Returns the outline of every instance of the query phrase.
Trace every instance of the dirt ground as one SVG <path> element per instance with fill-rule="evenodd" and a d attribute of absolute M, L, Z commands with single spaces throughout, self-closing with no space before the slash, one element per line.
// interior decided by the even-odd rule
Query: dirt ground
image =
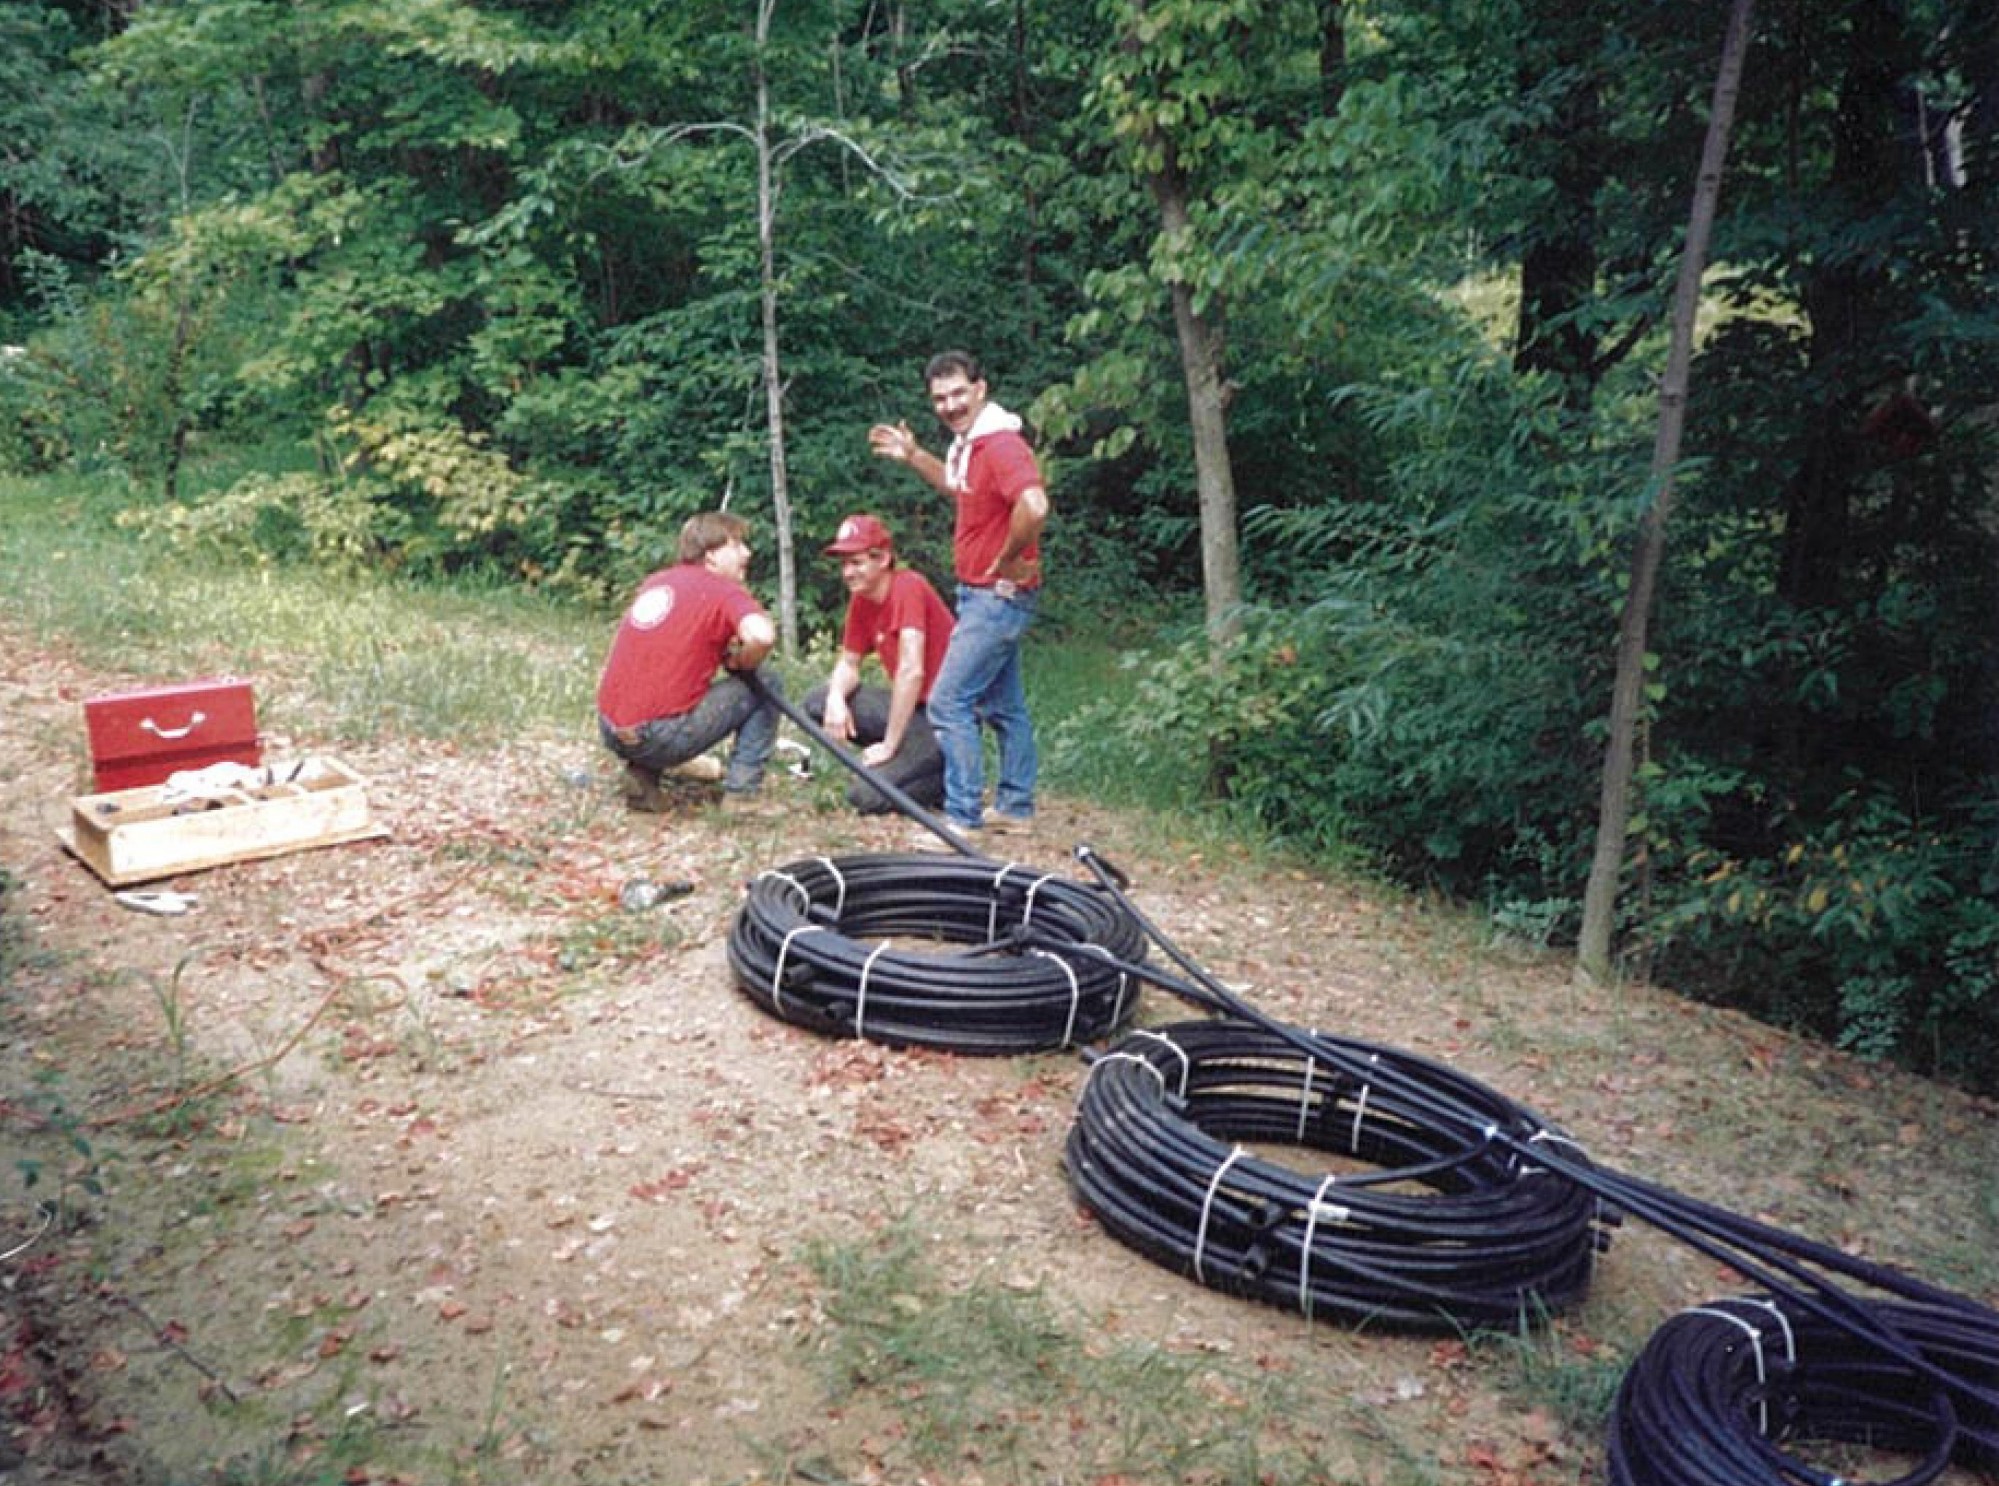
<path fill-rule="evenodd" d="M 587 735 L 477 751 L 433 743 L 271 740 L 277 750 L 331 752 L 363 772 L 382 838 L 237 864 L 152 884 L 196 895 L 186 915 L 162 918 L 125 909 L 55 836 L 86 771 L 80 700 L 141 679 L 97 674 L 15 641 L 0 662 L 0 867 L 5 874 L 0 1031 L 0 1322 L 0 1481 L 104 1483 L 303 1480 L 348 1429 L 376 1442 L 348 1482 L 1132 1482 L 1169 1476 L 1093 1471 L 1053 1424 L 1022 1460 L 986 1459 L 973 1439 L 946 1460 L 915 1461 L 894 1399 L 836 1396 L 815 1361 L 830 1325 L 807 1245 L 868 1245 L 909 1229 L 944 1282 L 1037 1297 L 1089 1337 L 1282 1378 L 1317 1405 L 1309 1418 L 1261 1424 L 1314 1451 L 1327 1480 L 1549 1483 L 1598 1479 L 1600 1444 L 1508 1390 L 1499 1359 L 1448 1341 L 1347 1331 L 1211 1292 L 1122 1248 L 1077 1209 L 1059 1161 L 1084 1066 L 1073 1053 L 986 1060 L 831 1041 L 769 1018 L 731 983 L 724 942 L 748 878 L 819 853 L 906 849 L 912 827 L 847 815 L 830 780 L 776 779 L 761 814 L 726 816 L 696 790 L 669 816 L 628 814 Z M 1054 871 L 1086 839 L 1130 872 L 1138 904 L 1209 968 L 1273 1015 L 1408 1048 L 1459 1067 L 1562 1124 L 1596 1159 L 1955 1286 L 1989 1284 L 1999 1224 L 1999 1109 L 1644 986 L 1578 993 L 1561 958 L 1492 939 L 1476 922 L 1380 889 L 1189 845 L 1171 828 L 1056 797 L 1015 856 Z M 1603 1261 L 1589 1305 L 1559 1323 L 1555 1343 L 1580 1359 L 1622 1359 L 1673 1310 L 1739 1289 L 1712 1262 L 1628 1225 Z M 690 881 L 694 891 L 645 910 L 622 906 L 619 887 L 633 877 Z M 1148 991 L 1142 1024 L 1189 1014 Z"/>

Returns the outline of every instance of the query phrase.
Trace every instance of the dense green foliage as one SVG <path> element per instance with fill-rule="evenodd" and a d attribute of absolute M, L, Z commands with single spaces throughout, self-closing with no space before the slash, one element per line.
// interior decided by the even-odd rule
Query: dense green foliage
<path fill-rule="evenodd" d="M 883 509 L 920 565 L 941 568 L 949 513 L 865 455 L 867 421 L 921 415 L 921 359 L 950 343 L 986 357 L 998 397 L 1037 424 L 1056 503 L 1048 625 L 1126 644 L 1128 683 L 1062 741 L 1078 770 L 1144 755 L 1313 851 L 1357 854 L 1553 940 L 1572 933 L 1587 866 L 1618 607 L 1645 486 L 1665 312 L 1723 23 L 1720 1 L 1577 8 L 1543 0 L 1031 0 L 948 12 L 851 0 L 460 0 L 41 1 L 0 12 L 0 395 L 0 468 L 98 470 L 132 482 L 131 522 L 241 559 L 465 573 L 602 600 L 652 564 L 684 514 L 720 502 L 767 519 L 773 508 L 756 172 L 773 171 L 769 230 L 791 509 L 801 551 L 855 505 Z M 1999 1066 L 1999 532 L 1992 388 L 1999 383 L 1999 17 L 1973 0 L 1843 0 L 1763 6 L 1729 158 L 1658 614 L 1622 937 L 1635 963 L 1674 983 L 1880 1054 L 1989 1084 Z M 1228 654 L 1138 621 L 1185 610 L 1199 577 L 1193 458 L 1168 282 L 1225 332 L 1229 434 L 1250 613 Z M 217 494 L 182 489 L 192 447 L 251 442 L 288 452 Z M 804 610 L 822 634 L 839 596 L 829 571 L 805 564 Z M 1188 220 L 1162 231 L 1162 179 Z"/>

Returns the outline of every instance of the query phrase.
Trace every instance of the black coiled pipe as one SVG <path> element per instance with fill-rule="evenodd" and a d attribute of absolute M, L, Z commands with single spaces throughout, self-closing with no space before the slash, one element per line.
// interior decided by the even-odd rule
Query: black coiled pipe
<path fill-rule="evenodd" d="M 1596 1199 L 1575 1182 L 1512 1154 L 1516 1146 L 1560 1141 L 1574 1162 L 1581 1154 L 1526 1110 L 1461 1074 L 1416 1055 L 1349 1039 L 1306 1033 L 1317 1055 L 1262 1026 L 1224 1017 L 1133 1032 L 1092 1063 L 1065 1150 L 1066 1170 L 1079 1197 L 1110 1233 L 1152 1259 L 1210 1286 L 1325 1319 L 1427 1331 L 1519 1326 L 1582 1299 L 1603 1234 Z M 1301 1173 L 1251 1150 L 1282 1144 L 1342 1158 L 1341 1172 Z M 1423 1095 L 1440 1099 L 1488 1129 L 1467 1140 L 1440 1126 Z"/>
<path fill-rule="evenodd" d="M 1880 1440 L 1920 1459 L 1908 1482 L 1932 1481 L 1947 1461 L 1990 1474 L 1999 1465 L 1999 1311 L 1895 1269 L 1625 1173 L 1594 1166 L 1570 1144 L 1493 1117 L 1438 1080 L 1403 1076 L 1400 1064 L 1388 1059 L 1357 1060 L 1350 1044 L 1302 1032 L 1258 1012 L 1171 942 L 1122 892 L 1123 874 L 1080 845 L 1076 854 L 1139 923 L 1147 939 L 1186 974 L 1182 982 L 1148 967 L 1143 976 L 1198 1007 L 1251 1024 L 1305 1057 L 1365 1082 L 1377 1067 L 1444 1147 L 1501 1146 L 1518 1162 L 1594 1194 L 1604 1222 L 1633 1217 L 1760 1284 L 1806 1341 L 1802 1354 L 1815 1358 L 1811 1386 L 1792 1392 L 1788 1424 L 1795 1438 Z M 1674 1322 L 1643 1375 L 1627 1383 L 1615 1422 L 1618 1481 L 1653 1486 L 1836 1486 L 1835 1477 L 1790 1458 L 1759 1428 L 1757 1442 L 1742 1438 L 1740 1400 L 1700 1371 L 1700 1341 L 1714 1347 L 1718 1336 Z M 1627 1414 L 1669 1421 L 1656 1428 Z"/>
<path fill-rule="evenodd" d="M 1839 1478 L 1800 1453 L 1809 1442 L 1832 1440 L 1906 1458 L 1911 1464 L 1890 1486 L 1918 1486 L 1935 1480 L 1952 1464 L 1987 1473 L 1999 1465 L 1999 1412 L 1887 1356 L 1878 1345 L 1779 1294 L 1723 1299 L 1680 1313 L 1658 1328 L 1622 1380 L 1608 1433 L 1607 1476 L 1613 1486 L 1784 1486 L 1794 1482 L 1832 1486 Z M 1867 1304 L 1874 1325 L 1897 1336 L 1941 1375 L 1999 1380 L 1999 1319 L 1977 1307 L 1880 1301 Z"/>
<path fill-rule="evenodd" d="M 1139 983 L 1119 965 L 1143 961 L 1143 933 L 1112 897 L 1089 884 L 1014 864 L 934 852 L 803 859 L 758 875 L 734 921 L 727 950 L 738 986 L 765 1011 L 827 1035 L 985 1055 L 1012 1055 L 1072 1046 L 1116 1034 L 1138 1001 Z M 964 946 L 947 952 L 907 947 L 906 938 Z"/>

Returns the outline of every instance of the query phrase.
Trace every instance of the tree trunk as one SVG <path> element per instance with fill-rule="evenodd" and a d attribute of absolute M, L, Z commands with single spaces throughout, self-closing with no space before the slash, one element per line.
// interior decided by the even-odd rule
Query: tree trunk
<path fill-rule="evenodd" d="M 1778 597 L 1797 609 L 1839 606 L 1847 597 L 1860 429 L 1868 409 L 1904 369 L 1891 360 L 1889 327 L 1899 316 L 1894 275 L 1869 255 L 1847 255 L 1810 271 L 1800 293 L 1810 329 L 1810 363 L 1814 379 L 1829 391 L 1818 411 L 1797 473 L 1787 488 L 1777 584 Z M 1828 197 L 1849 203 L 1857 219 L 1881 212 L 1926 166 L 1907 121 L 1901 80 L 1918 62 L 1899 16 L 1877 0 L 1861 0 L 1856 12 L 1840 87 Z"/>
<path fill-rule="evenodd" d="M 1964 36 L 1960 40 L 1962 68 L 1968 80 L 1973 101 L 1964 128 L 1963 155 L 1964 184 L 1975 190 L 1989 191 L 1994 181 L 1999 179 L 1999 14 L 1987 6 L 1971 17 Z"/>
<path fill-rule="evenodd" d="M 1563 45 L 1547 65 L 1577 78 L 1564 92 L 1551 124 L 1532 148 L 1550 159 L 1547 174 L 1555 196 L 1523 257 L 1513 364 L 1517 372 L 1545 372 L 1559 379 L 1564 407 L 1577 417 L 1589 413 L 1597 374 L 1597 336 L 1578 320 L 1577 311 L 1594 296 L 1598 267 L 1596 204 L 1605 182 L 1601 88 L 1594 71 L 1600 27 L 1585 24 L 1587 12 L 1562 30 Z M 1540 83 L 1540 78 L 1526 77 L 1522 88 Z"/>
<path fill-rule="evenodd" d="M 190 297 L 194 290 L 180 286 L 174 293 L 174 327 L 162 389 L 162 399 L 170 414 L 171 422 L 166 443 L 162 481 L 162 499 L 171 504 L 179 499 L 179 480 L 193 426 L 193 419 L 186 406 L 185 395 L 187 368 L 196 336 Z"/>
<path fill-rule="evenodd" d="M 1040 231 L 1039 197 L 1030 175 L 1021 182 L 1021 198 L 1023 225 L 1021 256 L 1021 304 L 1026 308 L 1025 329 L 1029 343 L 1037 343 L 1043 338 L 1038 307 L 1042 298 L 1038 290 L 1038 246 Z M 1029 48 L 1028 12 L 1026 0 L 1015 0 L 1013 35 L 1013 84 L 1011 123 L 1014 138 L 1022 144 L 1032 146 L 1035 122 L 1031 84 L 1033 72 Z"/>
<path fill-rule="evenodd" d="M 1320 103 L 1323 116 L 1330 118 L 1337 113 L 1345 91 L 1347 52 L 1344 23 L 1344 0 L 1319 0 L 1320 39 L 1319 56 Z"/>
<path fill-rule="evenodd" d="M 1211 660 L 1218 665 L 1225 646 L 1240 630 L 1241 591 L 1235 491 L 1226 427 L 1227 388 L 1222 368 L 1224 336 L 1216 319 L 1195 309 L 1191 285 L 1176 277 L 1170 289 L 1187 398 L 1196 471 L 1205 609 Z M 1182 238 L 1191 230 L 1185 185 L 1169 141 L 1163 149 L 1164 166 L 1147 177 L 1161 214 L 1162 235 L 1169 239 Z"/>
<path fill-rule="evenodd" d="M 758 17 L 756 61 L 756 134 L 761 317 L 762 325 L 762 376 L 765 392 L 774 532 L 779 561 L 779 639 L 787 654 L 797 654 L 799 639 L 793 526 L 789 499 L 778 323 L 778 293 L 774 245 L 777 205 L 767 77 L 762 63 L 775 0 L 761 0 Z"/>
<path fill-rule="evenodd" d="M 1913 311 L 1902 276 L 1874 254 L 1832 254 L 1806 268 L 1799 296 L 1809 328 L 1809 382 L 1824 391 L 1819 405 L 1803 411 L 1803 448 L 1784 492 L 1776 577 L 1776 597 L 1794 613 L 1855 612 L 1879 590 L 1865 569 L 1875 550 L 1868 516 L 1866 419 L 1888 388 L 1899 386 L 1910 366 L 1895 329 Z M 1906 80 L 1922 63 L 1901 6 L 1881 0 L 1857 0 L 1840 77 L 1831 167 L 1822 195 L 1845 206 L 1852 222 L 1880 220 L 1913 189 L 1928 190 L 1929 161 L 1917 130 Z M 1803 669 L 1795 664 L 1774 675 L 1765 692 L 1765 731 L 1779 754 L 1796 768 L 1831 768 L 1854 741 L 1797 701 Z"/>
<path fill-rule="evenodd" d="M 1733 0 L 1726 33 L 1673 304 L 1669 353 L 1660 393 L 1660 411 L 1650 472 L 1655 498 L 1641 521 L 1620 628 L 1594 854 L 1585 894 L 1577 962 L 1578 977 L 1598 981 L 1609 978 L 1618 892 L 1625 852 L 1638 718 L 1641 709 L 1649 614 L 1663 557 L 1665 532 L 1673 497 L 1673 469 L 1678 460 L 1684 424 L 1694 325 L 1753 10 L 1752 0 Z"/>

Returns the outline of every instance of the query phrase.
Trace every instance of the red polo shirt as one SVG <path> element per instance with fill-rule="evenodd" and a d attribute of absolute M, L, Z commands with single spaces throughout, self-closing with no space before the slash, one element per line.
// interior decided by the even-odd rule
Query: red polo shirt
<path fill-rule="evenodd" d="M 597 691 L 597 710 L 615 727 L 633 727 L 656 718 L 679 716 L 700 703 L 744 617 L 763 611 L 746 589 L 698 564 L 682 563 L 650 575 L 640 586 L 614 638 Z"/>
<path fill-rule="evenodd" d="M 842 650 L 864 657 L 871 653 L 877 656 L 892 682 L 898 670 L 902 630 L 922 629 L 925 639 L 924 678 L 919 700 L 926 701 L 943 662 L 954 622 L 951 611 L 925 577 L 909 568 L 896 569 L 886 596 L 878 603 L 860 595 L 851 596 L 843 630 Z"/>
<path fill-rule="evenodd" d="M 966 471 L 966 489 L 956 493 L 956 519 L 954 533 L 954 563 L 958 581 L 982 586 L 992 583 L 991 569 L 1005 545 L 1014 507 L 1024 490 L 1043 484 L 1037 463 L 1028 442 L 1018 432 L 1004 431 L 986 435 L 972 444 Z M 1038 541 L 1020 555 L 1032 561 L 1039 558 Z"/>

